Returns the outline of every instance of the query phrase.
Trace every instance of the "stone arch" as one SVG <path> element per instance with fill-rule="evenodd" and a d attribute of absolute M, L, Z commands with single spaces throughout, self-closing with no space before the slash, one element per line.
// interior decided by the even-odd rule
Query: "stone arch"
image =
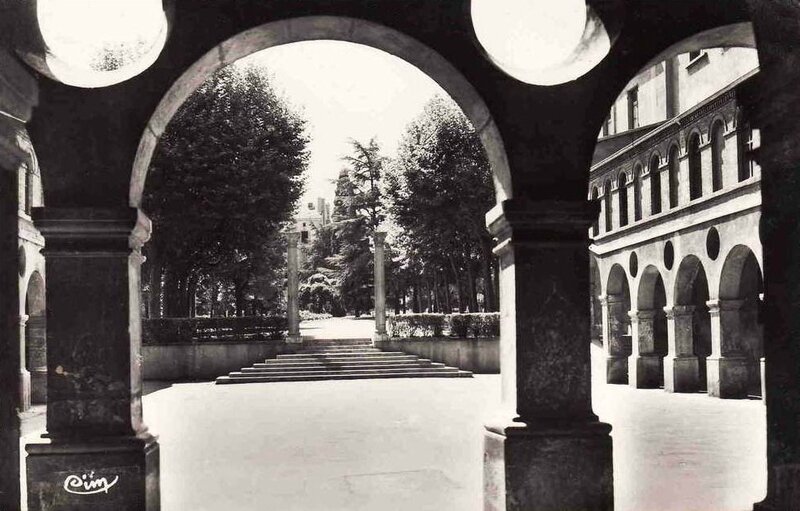
<path fill-rule="evenodd" d="M 599 236 L 599 216 L 595 220 L 592 225 L 592 236 Z M 594 203 L 598 198 L 598 189 L 596 184 L 592 186 L 591 196 L 590 198 Z"/>
<path fill-rule="evenodd" d="M 722 266 L 719 282 L 720 338 L 723 355 L 744 356 L 747 369 L 747 392 L 751 395 L 761 395 L 761 388 L 760 360 L 763 355 L 763 331 L 760 319 L 763 288 L 763 274 L 756 256 L 750 248 L 744 245 L 736 245 L 728 253 Z"/>
<path fill-rule="evenodd" d="M 601 288 L 602 287 L 601 276 L 596 256 L 590 252 L 590 306 L 591 328 L 591 339 L 594 344 L 602 344 L 602 321 Z"/>
<path fill-rule="evenodd" d="M 606 292 L 604 298 L 603 330 L 604 346 L 606 357 L 606 383 L 628 383 L 628 357 L 632 354 L 631 333 L 631 319 L 629 315 L 631 308 L 631 297 L 628 277 L 623 267 L 616 262 L 610 270 L 606 285 Z"/>
<path fill-rule="evenodd" d="M 694 130 L 687 136 L 686 143 L 686 151 L 689 167 L 689 198 L 692 200 L 699 198 L 703 195 L 702 163 L 700 146 L 701 144 L 701 135 L 699 131 Z"/>
<path fill-rule="evenodd" d="M 676 273 L 674 288 L 674 305 L 673 310 L 676 316 L 683 313 L 691 316 L 691 320 L 683 323 L 676 317 L 674 325 L 676 337 L 686 336 L 681 342 L 687 348 L 692 348 L 685 353 L 677 353 L 681 355 L 687 355 L 697 357 L 697 368 L 695 390 L 706 390 L 706 359 L 712 353 L 711 342 L 711 322 L 708 304 L 710 291 L 708 278 L 703 265 L 699 258 L 694 255 L 687 255 L 681 262 Z"/>
<path fill-rule="evenodd" d="M 507 157 L 502 138 L 487 105 L 466 78 L 448 61 L 438 53 L 410 36 L 391 28 L 371 21 L 341 16 L 309 16 L 270 22 L 237 34 L 213 48 L 186 70 L 173 84 L 161 100 L 151 117 L 140 140 L 134 162 L 130 186 L 129 201 L 132 207 L 140 207 L 148 168 L 159 139 L 170 120 L 187 98 L 207 79 L 215 72 L 250 54 L 272 47 L 297 42 L 315 40 L 335 40 L 360 44 L 384 51 L 408 62 L 437 82 L 457 103 L 479 134 L 492 170 L 497 203 L 512 197 L 512 180 Z"/>
<path fill-rule="evenodd" d="M 28 317 L 25 326 L 25 355 L 26 367 L 31 376 L 31 403 L 35 404 L 46 403 L 47 389 L 46 325 L 46 303 L 45 282 L 39 271 L 34 270 L 29 278 L 25 296 L 25 313 Z"/>
<path fill-rule="evenodd" d="M 607 178 L 605 182 L 604 189 L 604 199 L 603 203 L 604 211 L 605 228 L 605 232 L 611 232 L 613 225 L 612 202 L 611 192 L 612 188 L 611 178 Z"/>
<path fill-rule="evenodd" d="M 653 215 L 661 213 L 661 196 L 662 192 L 661 183 L 661 177 L 659 169 L 661 160 L 660 155 L 657 151 L 654 151 L 649 158 L 648 167 L 648 171 L 650 178 L 650 214 Z"/>
<path fill-rule="evenodd" d="M 712 192 L 714 192 L 722 189 L 724 183 L 723 172 L 724 167 L 725 131 L 725 123 L 724 119 L 718 118 L 711 124 L 709 131 L 709 138 L 711 150 Z"/>
<path fill-rule="evenodd" d="M 638 321 L 637 338 L 632 340 L 638 347 L 638 358 L 630 363 L 637 363 L 635 387 L 640 388 L 656 388 L 664 385 L 663 359 L 668 353 L 668 341 L 667 318 L 664 308 L 667 303 L 666 289 L 660 272 L 656 266 L 648 265 L 643 271 L 638 285 L 636 305 L 636 312 Z"/>
<path fill-rule="evenodd" d="M 669 208 L 678 207 L 680 194 L 679 192 L 680 186 L 680 150 L 679 143 L 676 141 L 671 143 L 668 150 L 668 168 Z"/>

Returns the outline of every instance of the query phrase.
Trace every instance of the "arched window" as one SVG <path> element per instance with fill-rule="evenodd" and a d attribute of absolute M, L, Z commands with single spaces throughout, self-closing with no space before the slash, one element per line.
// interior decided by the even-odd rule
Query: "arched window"
<path fill-rule="evenodd" d="M 599 216 L 595 221 L 592 226 L 592 235 L 596 237 L 599 233 Z M 598 190 L 596 186 L 594 186 L 592 190 L 591 197 L 591 199 L 594 203 L 598 198 Z"/>
<path fill-rule="evenodd" d="M 712 190 L 715 191 L 721 190 L 723 186 L 723 177 L 724 155 L 725 144 L 724 133 L 724 125 L 722 121 L 718 120 L 712 127 L 710 136 L 712 153 Z"/>
<path fill-rule="evenodd" d="M 634 222 L 642 219 L 642 197 L 641 190 L 642 186 L 641 181 L 642 167 L 638 164 L 634 167 L 633 174 L 634 202 Z"/>
<path fill-rule="evenodd" d="M 690 200 L 696 199 L 702 196 L 702 168 L 700 152 L 700 139 L 699 134 L 695 133 L 690 138 L 687 147 L 689 170 Z"/>
<path fill-rule="evenodd" d="M 669 150 L 668 161 L 669 201 L 669 207 L 673 208 L 677 206 L 679 201 L 679 186 L 680 182 L 679 175 L 680 164 L 679 155 L 679 150 L 677 145 L 673 145 Z"/>
<path fill-rule="evenodd" d="M 650 192 L 651 212 L 652 216 L 661 212 L 661 178 L 659 170 L 659 166 L 660 160 L 658 154 L 652 154 L 649 165 L 650 185 Z"/>
<path fill-rule="evenodd" d="M 605 231 L 610 232 L 613 226 L 612 215 L 611 185 L 611 180 L 607 179 L 604 186 L 604 198 L 605 220 Z"/>
<path fill-rule="evenodd" d="M 627 189 L 626 180 L 626 174 L 622 171 L 618 177 L 618 185 L 619 223 L 620 227 L 627 225 L 628 221 Z"/>

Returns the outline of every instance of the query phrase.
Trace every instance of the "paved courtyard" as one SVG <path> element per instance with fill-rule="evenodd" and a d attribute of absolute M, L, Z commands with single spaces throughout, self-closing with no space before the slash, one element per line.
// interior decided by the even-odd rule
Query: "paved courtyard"
<path fill-rule="evenodd" d="M 481 509 L 482 421 L 499 402 L 500 376 L 478 376 L 471 379 L 415 379 L 342 381 L 218 386 L 207 383 L 179 384 L 152 392 L 144 398 L 146 423 L 161 437 L 162 509 L 169 511 L 263 510 L 339 510 L 456 511 Z M 595 408 L 601 418 L 613 424 L 617 511 L 747 511 L 765 492 L 765 411 L 760 401 L 722 401 L 702 395 L 676 395 L 601 384 L 595 381 Z M 600 351 L 593 347 L 597 364 Z"/>

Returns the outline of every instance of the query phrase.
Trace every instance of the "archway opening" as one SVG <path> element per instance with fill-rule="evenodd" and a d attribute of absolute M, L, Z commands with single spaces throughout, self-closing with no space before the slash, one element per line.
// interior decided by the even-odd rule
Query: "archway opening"
<path fill-rule="evenodd" d="M 702 164 L 700 149 L 700 135 L 694 132 L 689 138 L 687 144 L 687 154 L 689 169 L 689 198 L 692 200 L 699 198 L 703 195 L 703 187 Z"/>
<path fill-rule="evenodd" d="M 674 328 L 677 348 L 676 357 L 697 357 L 697 372 L 693 374 L 687 373 L 685 377 L 695 379 L 697 390 L 706 390 L 706 359 L 711 353 L 711 323 L 709 309 L 707 303 L 709 299 L 709 285 L 705 270 L 700 260 L 695 256 L 687 256 L 681 263 L 678 269 L 675 286 Z"/>
<path fill-rule="evenodd" d="M 607 361 L 606 370 L 606 383 L 628 384 L 628 357 L 632 354 L 631 333 L 631 319 L 629 315 L 631 308 L 631 298 L 627 275 L 623 267 L 615 263 L 610 270 L 606 286 L 604 320 L 604 346 Z"/>
<path fill-rule="evenodd" d="M 747 391 L 750 396 L 762 396 L 761 381 L 760 360 L 763 355 L 763 331 L 760 318 L 763 292 L 763 281 L 761 269 L 755 254 L 748 246 L 736 245 L 728 254 L 722 268 L 719 293 L 721 330 L 723 351 L 722 355 L 744 356 L 747 368 Z"/>
<path fill-rule="evenodd" d="M 648 265 L 643 271 L 637 295 L 637 310 L 639 318 L 638 339 L 632 339 L 638 344 L 640 358 L 645 360 L 640 362 L 641 368 L 637 387 L 647 388 L 664 387 L 663 359 L 668 353 L 668 342 L 667 319 L 664 309 L 667 303 L 664 282 L 658 269 L 652 265 Z"/>
<path fill-rule="evenodd" d="M 46 316 L 45 285 L 44 280 L 38 271 L 34 271 L 30 277 L 27 288 L 25 299 L 25 312 L 28 317 L 25 328 L 25 352 L 26 367 L 31 375 L 31 404 L 42 404 L 47 402 L 47 368 L 46 345 Z"/>

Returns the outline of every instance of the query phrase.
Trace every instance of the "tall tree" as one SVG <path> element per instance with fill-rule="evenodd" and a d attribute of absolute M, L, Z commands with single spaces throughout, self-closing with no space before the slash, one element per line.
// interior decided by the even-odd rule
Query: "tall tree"
<path fill-rule="evenodd" d="M 242 314 L 245 293 L 258 275 L 264 276 L 275 258 L 265 255 L 265 251 L 282 249 L 276 241 L 276 234 L 292 216 L 303 190 L 303 177 L 308 158 L 304 122 L 273 89 L 266 74 L 258 68 L 229 66 L 216 73 L 189 98 L 170 122 L 156 150 L 148 177 L 144 206 L 154 223 L 153 238 L 148 247 L 153 280 L 164 278 L 165 314 L 182 317 L 190 312 L 193 291 L 202 277 L 207 276 L 232 284 L 238 297 L 237 313 Z"/>

